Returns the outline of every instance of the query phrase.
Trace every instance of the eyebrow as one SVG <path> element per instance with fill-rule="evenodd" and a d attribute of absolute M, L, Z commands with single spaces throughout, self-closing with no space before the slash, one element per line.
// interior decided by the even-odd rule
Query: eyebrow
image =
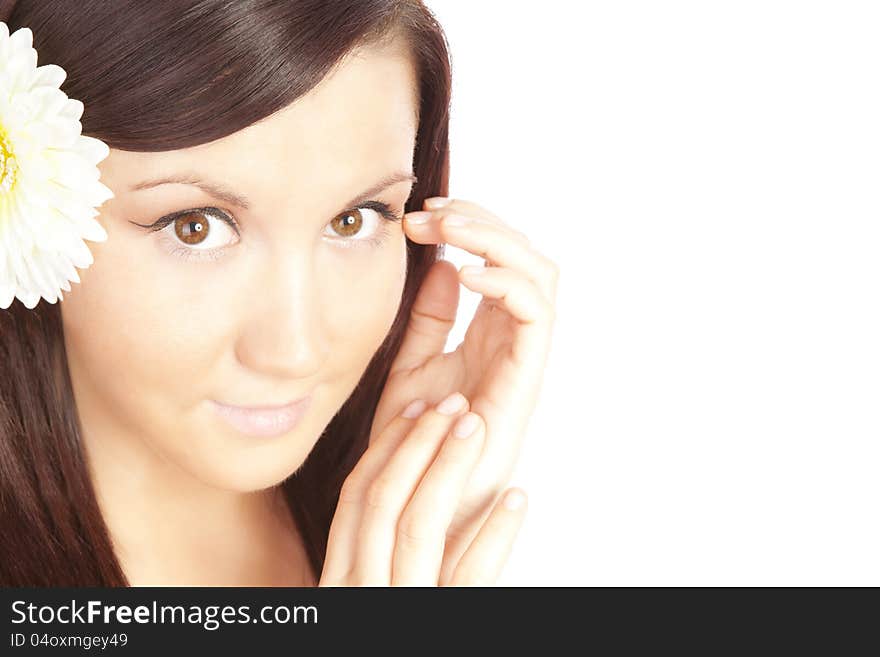
<path fill-rule="evenodd" d="M 251 204 L 248 199 L 221 184 L 201 179 L 196 175 L 188 173 L 182 173 L 156 179 L 144 181 L 131 186 L 129 191 L 138 191 L 166 184 L 182 184 L 194 186 L 214 197 L 246 210 L 251 209 Z M 405 181 L 418 182 L 417 176 L 410 172 L 395 172 L 384 177 L 373 186 L 349 201 L 345 208 L 354 207 L 368 200 L 375 195 L 395 184 Z"/>

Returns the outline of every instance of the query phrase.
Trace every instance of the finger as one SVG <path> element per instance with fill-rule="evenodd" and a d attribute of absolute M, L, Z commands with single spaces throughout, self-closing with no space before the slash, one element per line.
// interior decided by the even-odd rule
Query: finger
<path fill-rule="evenodd" d="M 533 282 L 518 272 L 504 267 L 462 266 L 460 273 L 462 283 L 472 290 L 481 293 L 485 297 L 497 300 L 514 317 L 521 322 L 527 324 L 552 321 L 555 311 L 554 306 L 547 300 Z"/>
<path fill-rule="evenodd" d="M 455 322 L 459 300 L 458 276 L 455 265 L 445 260 L 438 260 L 429 270 L 416 296 L 401 346 L 391 366 L 390 375 L 402 370 L 412 369 L 436 354 L 443 353 L 448 336 Z"/>
<path fill-rule="evenodd" d="M 453 213 L 468 216 L 500 226 L 505 227 L 512 232 L 516 239 L 520 240 L 527 244 L 530 244 L 530 240 L 526 234 L 520 231 L 515 229 L 489 210 L 478 204 L 467 200 L 446 198 L 447 202 L 441 205 L 433 202 L 434 200 L 444 197 L 433 197 L 425 200 L 424 204 L 425 210 L 437 210 L 442 208 L 445 214 Z"/>
<path fill-rule="evenodd" d="M 341 583 L 352 570 L 354 562 L 356 537 L 362 514 L 362 501 L 368 487 L 388 461 L 421 414 L 427 407 L 427 402 L 419 399 L 408 404 L 399 415 L 395 416 L 369 447 L 349 474 L 342 486 L 328 537 L 328 544 L 321 578 L 322 584 Z"/>
<path fill-rule="evenodd" d="M 418 243 L 446 243 L 463 249 L 484 258 L 489 264 L 508 268 L 521 272 L 536 283 L 549 300 L 555 300 L 559 266 L 529 246 L 515 239 L 510 229 L 486 222 L 475 220 L 463 215 L 434 213 L 436 217 L 424 224 L 409 224 L 408 230 L 410 239 Z"/>
<path fill-rule="evenodd" d="M 453 586 L 490 586 L 495 583 L 509 557 L 512 547 L 523 521 L 527 506 L 527 496 L 521 488 L 510 488 L 502 495 L 470 546 L 465 552 L 458 564 L 448 585 Z"/>
<path fill-rule="evenodd" d="M 385 465 L 365 491 L 361 499 L 362 516 L 357 535 L 353 573 L 354 580 L 358 585 L 375 586 L 388 586 L 392 576 L 392 564 L 398 521 L 419 483 L 433 460 L 456 418 L 469 410 L 469 402 L 461 393 L 453 393 L 437 406 L 426 410 L 419 418 Z"/>
<path fill-rule="evenodd" d="M 464 266 L 461 270 L 461 282 L 468 288 L 496 302 L 521 324 L 519 330 L 515 331 L 511 347 L 514 360 L 523 365 L 531 362 L 543 363 L 544 352 L 549 346 L 549 338 L 555 318 L 555 308 L 543 295 L 533 283 L 520 274 L 502 267 L 478 267 Z"/>
<path fill-rule="evenodd" d="M 434 210 L 442 208 L 454 212 L 465 210 L 469 214 L 476 217 L 486 219 L 498 223 L 503 223 L 499 217 L 486 208 L 476 203 L 468 201 L 464 199 L 448 197 L 431 197 L 425 199 L 423 206 L 429 210 Z"/>
<path fill-rule="evenodd" d="M 445 241 L 446 237 L 442 231 L 441 223 L 446 214 L 442 214 L 438 211 L 418 211 L 406 213 L 404 226 L 406 234 L 410 239 L 419 243 L 439 243 Z M 468 217 L 469 221 L 495 227 L 507 232 L 510 238 L 521 244 L 524 248 L 531 248 L 531 243 L 528 237 L 523 233 L 514 229 L 505 223 L 471 215 L 462 215 Z"/>
<path fill-rule="evenodd" d="M 422 479 L 398 522 L 396 541 L 392 566 L 392 586 L 437 586 L 443 558 L 446 532 L 457 508 L 469 475 L 480 456 L 485 432 L 485 423 L 479 415 L 469 412 L 458 419 L 429 469 Z"/>

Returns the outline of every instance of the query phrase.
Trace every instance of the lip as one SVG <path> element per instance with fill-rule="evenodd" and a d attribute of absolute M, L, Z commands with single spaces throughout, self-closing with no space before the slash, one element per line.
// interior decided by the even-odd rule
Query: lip
<path fill-rule="evenodd" d="M 295 428 L 310 406 L 312 395 L 310 394 L 305 397 L 292 403 L 281 406 L 257 406 L 247 407 L 226 405 L 215 400 L 211 400 L 217 414 L 233 428 L 241 433 L 251 436 L 264 437 L 273 437 L 283 435 Z"/>

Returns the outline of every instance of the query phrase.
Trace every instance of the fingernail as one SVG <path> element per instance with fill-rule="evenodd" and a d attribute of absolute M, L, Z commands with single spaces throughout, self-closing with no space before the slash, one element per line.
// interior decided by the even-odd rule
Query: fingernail
<path fill-rule="evenodd" d="M 477 427 L 479 423 L 478 416 L 473 413 L 466 413 L 457 423 L 453 431 L 454 436 L 458 438 L 465 438 L 471 435 Z"/>
<path fill-rule="evenodd" d="M 412 419 L 420 416 L 427 406 L 427 403 L 423 400 L 419 399 L 411 402 L 404 410 L 401 414 L 404 418 Z"/>
<path fill-rule="evenodd" d="M 450 214 L 445 217 L 443 221 L 446 226 L 451 226 L 456 227 L 463 226 L 471 222 L 471 219 L 460 215 L 454 214 Z"/>
<path fill-rule="evenodd" d="M 440 402 L 436 408 L 437 412 L 447 415 L 451 415 L 462 409 L 466 401 L 465 397 L 461 393 L 455 392 Z"/>
<path fill-rule="evenodd" d="M 511 490 L 506 494 L 504 502 L 505 507 L 510 510 L 515 510 L 523 506 L 525 499 L 524 494 L 518 490 Z"/>
<path fill-rule="evenodd" d="M 423 224 L 430 220 L 434 213 L 427 211 L 415 211 L 417 212 L 412 212 L 405 215 L 407 222 L 413 224 Z"/>
<path fill-rule="evenodd" d="M 448 205 L 451 201 L 451 199 L 447 197 L 434 197 L 425 199 L 425 205 L 430 208 L 437 208 L 442 207 Z"/>

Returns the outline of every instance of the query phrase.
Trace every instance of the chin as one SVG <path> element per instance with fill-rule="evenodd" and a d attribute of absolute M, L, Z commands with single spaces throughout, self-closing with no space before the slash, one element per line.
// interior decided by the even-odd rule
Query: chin
<path fill-rule="evenodd" d="M 224 456 L 217 454 L 210 462 L 206 461 L 185 464 L 184 468 L 205 485 L 218 489 L 232 492 L 247 493 L 256 492 L 277 486 L 297 471 L 305 461 L 312 445 L 306 445 L 280 454 L 278 450 L 259 450 L 236 454 L 229 453 Z"/>

